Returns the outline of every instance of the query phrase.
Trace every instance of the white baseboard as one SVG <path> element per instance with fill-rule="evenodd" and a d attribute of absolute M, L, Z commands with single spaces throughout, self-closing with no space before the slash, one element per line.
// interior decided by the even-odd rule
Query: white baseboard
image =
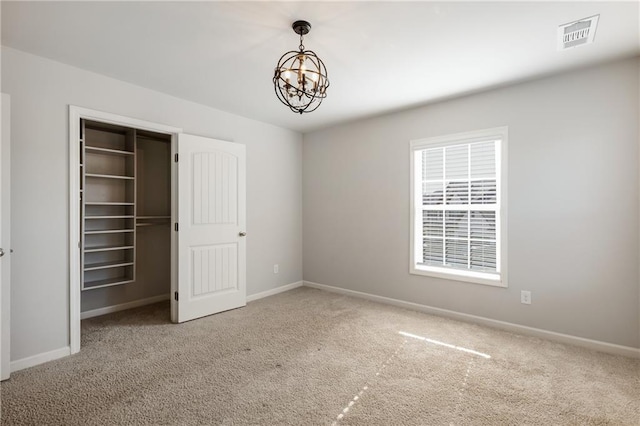
<path fill-rule="evenodd" d="M 365 299 L 373 301 L 454 319 L 483 325 L 525 335 L 537 337 L 612 354 L 636 358 L 640 358 L 640 348 L 636 348 L 598 341 L 531 327 L 516 324 L 458 312 L 400 300 L 326 285 L 312 282 L 304 281 L 304 286 Z"/>
<path fill-rule="evenodd" d="M 138 300 L 121 304 L 106 307 L 83 312 L 81 312 L 80 318 L 82 320 L 111 313 L 147 305 L 163 301 L 168 300 L 170 296 L 168 295 L 161 295 Z"/>
<path fill-rule="evenodd" d="M 250 302 L 270 296 L 294 289 L 303 286 L 303 281 L 296 282 L 281 286 L 265 291 L 251 295 L 247 296 L 246 301 Z"/>
<path fill-rule="evenodd" d="M 68 356 L 71 354 L 70 346 L 61 348 L 32 356 L 11 362 L 10 365 L 10 371 L 15 372 L 27 368 Z"/>

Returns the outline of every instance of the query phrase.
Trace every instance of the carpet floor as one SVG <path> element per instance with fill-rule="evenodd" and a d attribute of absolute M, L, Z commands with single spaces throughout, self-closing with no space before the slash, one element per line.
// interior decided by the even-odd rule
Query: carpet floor
<path fill-rule="evenodd" d="M 82 321 L 82 349 L 79 354 L 14 373 L 1 387 L 2 425 L 426 425 L 636 425 L 640 424 L 640 360 L 611 355 L 308 288 L 301 288 L 250 303 L 243 308 L 178 325 L 170 324 L 168 302 Z"/>

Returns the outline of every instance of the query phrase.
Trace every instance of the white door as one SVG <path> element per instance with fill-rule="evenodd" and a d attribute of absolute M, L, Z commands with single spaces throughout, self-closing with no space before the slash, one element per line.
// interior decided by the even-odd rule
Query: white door
<path fill-rule="evenodd" d="M 10 369 L 10 287 L 10 215 L 10 129 L 10 96 L 2 93 L 1 114 L 0 165 L 0 380 L 9 379 Z"/>
<path fill-rule="evenodd" d="M 178 232 L 178 286 L 178 294 L 172 298 L 172 303 L 177 303 L 177 321 L 182 322 L 246 305 L 246 151 L 244 145 L 184 134 L 178 136 Z"/>

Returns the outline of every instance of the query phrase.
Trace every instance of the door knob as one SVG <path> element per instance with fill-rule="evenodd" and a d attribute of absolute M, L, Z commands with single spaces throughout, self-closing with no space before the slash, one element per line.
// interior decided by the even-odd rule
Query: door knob
<path fill-rule="evenodd" d="M 0 257 L 4 256 L 5 253 L 3 249 L 1 247 L 0 249 Z"/>
<path fill-rule="evenodd" d="M 246 236 L 246 232 L 239 232 L 239 236 L 242 237 Z"/>

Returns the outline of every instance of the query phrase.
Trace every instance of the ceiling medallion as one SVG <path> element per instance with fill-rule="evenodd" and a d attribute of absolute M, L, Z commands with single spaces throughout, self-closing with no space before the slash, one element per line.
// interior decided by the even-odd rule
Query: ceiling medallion
<path fill-rule="evenodd" d="M 311 25 L 308 21 L 299 20 L 292 24 L 293 31 L 300 36 L 299 50 L 286 52 L 278 62 L 273 79 L 275 91 L 280 101 L 294 112 L 302 114 L 316 110 L 326 96 L 326 91 L 329 86 L 326 67 L 321 59 L 312 50 L 305 50 L 303 43 L 303 36 L 309 33 Z"/>

